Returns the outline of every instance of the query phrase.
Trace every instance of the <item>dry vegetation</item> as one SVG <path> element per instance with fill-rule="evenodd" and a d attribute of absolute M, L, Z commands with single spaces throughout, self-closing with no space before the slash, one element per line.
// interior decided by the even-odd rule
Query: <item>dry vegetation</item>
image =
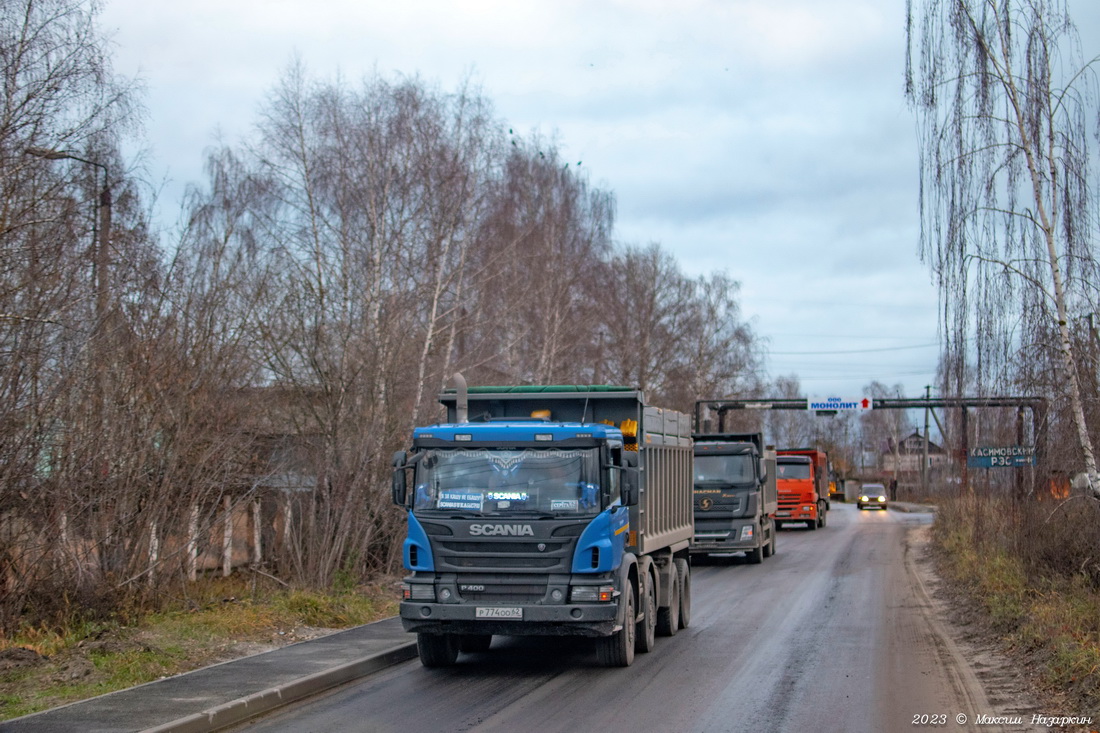
<path fill-rule="evenodd" d="M 611 382 L 636 386 L 661 403 L 689 410 L 695 397 L 733 393 L 755 380 L 755 337 L 739 315 L 736 283 L 723 273 L 689 278 L 659 245 L 631 246 L 614 241 L 614 196 L 590 185 L 583 165 L 562 159 L 551 140 L 513 134 L 472 86 L 444 92 L 416 78 L 315 79 L 294 63 L 267 96 L 252 140 L 210 152 L 205 177 L 182 202 L 183 226 L 176 232 L 156 232 L 147 214 L 149 191 L 121 154 L 137 123 L 135 90 L 113 75 L 94 1 L 18 0 L 0 5 L 0 457 L 0 633 L 12 635 L 22 627 L 109 619 L 121 609 L 147 607 L 182 576 L 247 564 L 296 587 L 322 589 L 398 569 L 402 515 L 389 504 L 390 459 L 417 423 L 436 419 L 436 395 L 458 369 L 474 384 Z M 235 532 L 247 535 L 249 552 L 218 549 Z"/>
<path fill-rule="evenodd" d="M 1031 672 L 1049 696 L 1067 701 L 1067 710 L 1092 711 L 1100 709 L 1100 510 L 1083 496 L 1066 503 L 1042 502 L 1025 504 L 970 495 L 941 502 L 932 533 L 939 572 L 960 594 L 960 600 L 978 611 L 1005 650 Z"/>
<path fill-rule="evenodd" d="M 328 593 L 286 589 L 262 578 L 241 576 L 230 579 L 210 579 L 178 588 L 178 595 L 166 598 L 160 611 L 136 617 L 121 616 L 112 621 L 80 622 L 51 628 L 27 627 L 0 643 L 0 719 L 7 719 L 140 684 L 207 665 L 265 651 L 391 616 L 396 613 L 395 579 L 381 579 L 371 584 Z"/>

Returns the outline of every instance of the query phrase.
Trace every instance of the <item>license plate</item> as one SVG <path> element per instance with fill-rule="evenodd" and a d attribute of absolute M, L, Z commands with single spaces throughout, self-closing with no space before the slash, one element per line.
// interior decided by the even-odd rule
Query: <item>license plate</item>
<path fill-rule="evenodd" d="M 522 619 L 522 608 L 516 607 L 477 607 L 475 610 L 475 618 L 508 619 Z"/>
<path fill-rule="evenodd" d="M 790 516 L 790 512 L 777 512 L 776 515 L 778 517 L 786 517 Z"/>

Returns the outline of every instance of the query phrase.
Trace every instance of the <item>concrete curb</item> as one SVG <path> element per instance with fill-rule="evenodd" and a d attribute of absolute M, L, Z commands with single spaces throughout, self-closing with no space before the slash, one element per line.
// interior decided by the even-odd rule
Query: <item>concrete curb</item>
<path fill-rule="evenodd" d="M 889 509 L 908 513 L 935 513 L 938 508 L 934 505 L 915 504 L 899 502 L 893 502 L 889 504 Z"/>
<path fill-rule="evenodd" d="M 381 654 L 368 657 L 304 677 L 161 725 L 146 729 L 145 733 L 209 733 L 247 720 L 345 683 L 368 675 L 417 656 L 417 647 L 415 641 Z"/>

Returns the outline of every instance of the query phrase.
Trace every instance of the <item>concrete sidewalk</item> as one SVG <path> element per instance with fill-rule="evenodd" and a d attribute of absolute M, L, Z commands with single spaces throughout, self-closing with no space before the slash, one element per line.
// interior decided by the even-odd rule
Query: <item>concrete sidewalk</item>
<path fill-rule="evenodd" d="M 228 726 L 417 656 L 415 636 L 404 631 L 399 618 L 395 617 L 241 659 L 231 661 L 2 723 L 0 731 L 43 733 L 117 731 L 178 731 L 182 733 L 204 733 Z"/>

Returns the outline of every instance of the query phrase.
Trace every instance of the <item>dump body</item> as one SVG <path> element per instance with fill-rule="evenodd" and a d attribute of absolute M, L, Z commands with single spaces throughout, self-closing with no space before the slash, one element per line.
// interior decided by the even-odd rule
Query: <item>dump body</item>
<path fill-rule="evenodd" d="M 744 552 L 751 562 L 758 562 L 774 553 L 775 547 L 774 515 L 777 510 L 776 458 L 774 450 L 764 447 L 762 433 L 726 433 L 698 434 L 694 437 L 694 489 L 695 535 L 691 550 L 692 554 Z"/>
<path fill-rule="evenodd" d="M 688 547 L 693 535 L 690 425 L 686 415 L 646 405 L 641 391 L 616 387 L 562 386 L 558 387 L 478 387 L 439 396 L 447 411 L 447 423 L 414 429 L 412 451 L 402 455 L 398 471 L 414 470 L 412 495 L 400 497 L 395 473 L 395 496 L 407 511 L 409 530 L 404 549 L 406 576 L 400 614 L 406 630 L 418 632 L 422 661 L 431 667 L 422 646 L 472 638 L 486 639 L 492 634 L 612 637 L 634 622 L 651 636 L 657 610 L 679 609 L 681 587 L 686 584 Z M 627 610 L 622 596 L 630 593 L 632 609 Z M 641 613 L 651 597 L 654 605 L 648 614 Z M 630 663 L 617 657 L 609 663 Z"/>
<path fill-rule="evenodd" d="M 828 457 L 826 452 L 815 449 L 785 449 L 777 452 L 777 481 L 779 498 L 775 521 L 781 526 L 789 521 L 804 522 L 810 530 L 826 526 L 826 514 L 828 507 Z"/>

